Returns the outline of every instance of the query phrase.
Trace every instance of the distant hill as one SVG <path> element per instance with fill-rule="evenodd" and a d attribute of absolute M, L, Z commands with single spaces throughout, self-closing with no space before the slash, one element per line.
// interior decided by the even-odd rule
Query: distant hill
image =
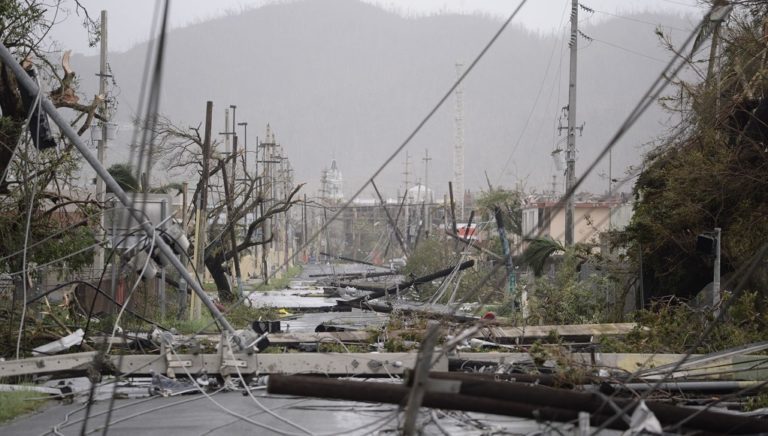
<path fill-rule="evenodd" d="M 498 19 L 482 16 L 444 15 L 410 19 L 354 0 L 328 0 L 275 4 L 171 31 L 168 42 L 160 111 L 182 125 L 198 125 L 203 119 L 206 100 L 215 101 L 215 132 L 224 131 L 223 110 L 231 104 L 237 105 L 237 121 L 248 121 L 250 149 L 269 121 L 292 161 L 296 181 L 309 182 L 309 194 L 318 188 L 321 168 L 336 159 L 345 179 L 345 191 L 349 196 L 386 159 L 449 88 L 457 76 L 455 62 L 469 63 L 502 24 Z M 562 181 L 549 156 L 559 138 L 557 118 L 567 101 L 568 44 L 554 35 L 538 35 L 512 25 L 464 83 L 466 189 L 486 188 L 485 171 L 493 182 L 511 186 L 520 177 L 529 188 L 549 189 L 553 173 Z M 607 141 L 662 68 L 669 55 L 661 48 L 651 24 L 616 19 L 594 26 L 584 25 L 582 30 L 595 41 L 580 40 L 578 120 L 586 124 L 578 145 L 577 171 L 585 167 Z M 446 191 L 452 172 L 455 100 L 451 98 L 407 148 L 411 158 L 410 181 L 424 178 L 423 152 L 427 147 L 432 158 L 429 181 L 439 195 Z M 110 54 L 110 63 L 120 95 L 119 123 L 126 125 L 135 114 L 146 55 L 147 43 L 123 53 Z M 620 177 L 626 166 L 640 163 L 640 145 L 660 134 L 667 115 L 655 106 L 622 142 L 613 157 L 613 177 Z M 392 197 L 402 188 L 405 154 L 400 155 L 376 182 Z M 98 58 L 77 56 L 72 62 L 80 73 L 82 91 L 95 94 Z M 124 130 L 110 149 L 111 161 L 124 160 L 131 132 Z M 638 20 L 669 23 L 675 27 L 691 27 L 680 17 L 643 15 Z M 607 182 L 594 175 L 587 188 L 600 193 Z"/>

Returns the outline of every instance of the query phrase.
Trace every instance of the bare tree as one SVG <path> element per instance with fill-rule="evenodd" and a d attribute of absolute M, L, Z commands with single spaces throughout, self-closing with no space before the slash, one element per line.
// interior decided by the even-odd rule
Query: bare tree
<path fill-rule="evenodd" d="M 208 243 L 204 251 L 204 262 L 218 289 L 219 297 L 222 301 L 232 301 L 234 297 L 230 281 L 227 277 L 226 263 L 233 259 L 237 253 L 241 253 L 253 247 L 270 243 L 272 239 L 271 231 L 267 238 L 257 231 L 263 224 L 279 214 L 286 213 L 298 200 L 297 195 L 303 184 L 288 188 L 282 198 L 268 198 L 273 189 L 258 177 L 243 171 L 237 183 L 230 184 L 233 188 L 230 213 L 227 214 L 227 200 L 220 189 L 224 183 L 231 183 L 222 177 L 224 165 L 231 165 L 232 159 L 240 159 L 230 153 L 218 153 L 214 150 L 208 158 L 213 162 L 206 177 L 203 173 L 203 141 L 199 126 L 184 129 L 174 125 L 167 117 L 160 117 L 155 132 L 157 155 L 164 156 L 163 161 L 168 171 L 175 171 L 189 175 L 196 174 L 199 178 L 190 204 L 191 212 L 186 216 L 193 217 L 206 178 L 213 195 L 207 197 L 212 200 L 204 215 L 208 222 L 216 223 L 208 229 L 207 239 Z M 238 228 L 240 237 L 234 248 L 227 236 L 233 227 Z M 249 213 L 253 216 L 263 207 L 264 211 L 241 229 L 239 225 Z M 184 223 L 186 229 L 192 229 L 191 222 Z M 223 215 L 227 218 L 222 224 L 218 222 Z M 210 149 L 215 150 L 218 144 L 214 142 Z"/>

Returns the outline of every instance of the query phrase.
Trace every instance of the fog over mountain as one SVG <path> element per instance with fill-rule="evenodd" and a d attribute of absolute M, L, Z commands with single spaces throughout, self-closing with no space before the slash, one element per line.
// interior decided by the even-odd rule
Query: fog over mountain
<path fill-rule="evenodd" d="M 353 0 L 332 0 L 275 4 L 171 31 L 166 49 L 160 111 L 182 127 L 202 123 L 207 99 L 214 101 L 214 133 L 224 131 L 224 108 L 237 104 L 237 121 L 247 121 L 250 150 L 269 122 L 295 168 L 295 181 L 308 183 L 309 196 L 318 191 L 321 169 L 336 159 L 345 179 L 345 194 L 350 195 L 384 162 L 450 87 L 457 76 L 455 63 L 469 64 L 502 24 L 498 19 L 484 16 L 448 15 L 410 18 Z M 562 172 L 556 169 L 550 153 L 566 136 L 558 136 L 558 118 L 567 102 L 568 48 L 564 31 L 557 35 L 537 35 L 514 25 L 507 29 L 464 82 L 465 187 L 474 191 L 487 188 L 485 172 L 493 183 L 512 187 L 519 179 L 528 189 L 549 190 L 554 173 L 562 190 Z M 578 139 L 577 175 L 596 156 L 662 69 L 670 55 L 660 45 L 651 23 L 663 22 L 680 29 L 692 27 L 684 18 L 639 14 L 631 20 L 613 19 L 594 26 L 583 25 L 582 32 L 594 40 L 580 39 L 577 119 L 586 126 Z M 424 178 L 424 152 L 430 150 L 429 183 L 441 196 L 452 174 L 455 102 L 451 97 L 409 145 L 411 181 Z M 126 160 L 131 133 L 126 127 L 135 115 L 147 53 L 147 43 L 123 53 L 112 53 L 109 60 L 119 100 L 117 120 L 123 128 L 118 140 L 110 144 L 110 163 Z M 620 178 L 627 166 L 641 163 L 641 145 L 662 134 L 669 116 L 655 105 L 620 142 L 613 154 L 613 178 Z M 98 57 L 75 56 L 71 62 L 80 74 L 82 92 L 93 95 L 97 89 Z M 402 152 L 376 181 L 380 188 L 393 198 L 402 188 L 405 156 Z M 595 173 L 584 188 L 596 192 L 606 191 L 608 182 Z M 683 38 L 683 30 L 670 30 L 675 42 Z M 598 173 L 607 173 L 607 162 L 600 165 Z M 154 177 L 163 178 L 166 172 L 155 171 Z"/>

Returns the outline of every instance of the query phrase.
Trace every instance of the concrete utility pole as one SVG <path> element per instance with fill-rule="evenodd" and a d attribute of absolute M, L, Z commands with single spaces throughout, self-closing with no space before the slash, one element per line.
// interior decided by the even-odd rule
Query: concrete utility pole
<path fill-rule="evenodd" d="M 247 129 L 248 123 L 246 122 L 241 122 L 236 125 L 243 126 L 244 130 L 244 142 L 243 151 L 244 149 L 243 156 L 243 161 L 244 173 L 247 177 L 248 172 L 247 159 L 248 154 L 247 145 Z"/>
<path fill-rule="evenodd" d="M 575 163 L 576 145 L 575 134 L 576 128 L 577 64 L 578 18 L 578 0 L 572 0 L 571 23 L 571 35 L 569 44 L 570 50 L 569 93 L 568 114 L 567 142 L 566 159 L 567 163 L 566 172 L 566 190 L 567 200 L 565 214 L 565 242 L 566 246 L 570 246 L 574 244 L 574 217 L 575 209 L 574 200 L 575 192 L 572 192 L 575 184 Z"/>
<path fill-rule="evenodd" d="M 235 196 L 235 186 L 237 175 L 237 162 L 238 142 L 238 138 L 236 132 L 236 111 L 237 105 L 231 105 L 229 106 L 232 110 L 232 129 L 231 133 L 232 137 L 232 155 L 233 159 L 232 164 L 232 174 L 231 178 L 232 182 L 231 187 L 232 195 Z"/>
<path fill-rule="evenodd" d="M 108 37 L 107 30 L 107 10 L 101 10 L 100 64 L 99 79 L 99 94 L 103 99 L 99 109 L 102 117 L 106 120 L 108 100 L 106 96 L 107 89 L 107 79 L 108 75 L 107 68 Z M 104 167 L 105 161 L 107 134 L 107 122 L 102 120 L 101 125 L 101 140 L 98 141 L 97 158 L 100 164 Z M 97 200 L 99 204 L 103 204 L 106 198 L 106 190 L 104 180 L 100 177 L 96 177 L 96 188 Z M 95 270 L 99 271 L 103 270 L 105 261 L 105 253 L 103 245 L 98 245 L 96 249 Z M 106 236 L 104 230 L 104 214 L 100 214 L 100 231 L 99 240 L 103 241 Z"/>
<path fill-rule="evenodd" d="M 103 178 L 106 184 L 120 202 L 127 208 L 133 219 L 141 223 L 142 230 L 147 234 L 155 234 L 155 229 L 152 223 L 146 220 L 139 210 L 135 209 L 132 201 L 103 165 L 99 163 L 98 159 L 85 144 L 69 123 L 59 112 L 47 97 L 41 96 L 41 103 L 44 110 L 59 128 L 62 134 L 66 136 L 78 150 L 84 159 L 96 172 L 98 177 Z M 169 261 L 187 283 L 191 283 L 194 291 L 199 296 L 221 328 L 233 336 L 240 349 L 245 348 L 242 340 L 232 326 L 208 297 L 200 285 L 196 283 L 183 264 L 166 241 L 162 238 L 156 238 L 156 245 L 158 249 Z M 0 59 L 14 75 L 20 86 L 32 95 L 37 95 L 40 91 L 36 84 L 29 76 L 5 45 L 0 42 Z"/>

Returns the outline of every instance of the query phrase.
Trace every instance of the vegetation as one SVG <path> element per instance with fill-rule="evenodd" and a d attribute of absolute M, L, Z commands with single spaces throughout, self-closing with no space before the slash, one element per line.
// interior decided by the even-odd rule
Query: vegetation
<path fill-rule="evenodd" d="M 700 342 L 701 333 L 711 326 L 714 318 L 712 310 L 708 308 L 698 308 L 675 297 L 671 297 L 654 302 L 650 307 L 634 314 L 634 319 L 637 325 L 633 332 L 621 340 L 602 338 L 602 347 L 603 351 L 646 353 L 683 353 L 691 350 L 695 353 L 708 353 L 747 344 L 768 340 L 768 315 L 761 308 L 768 304 L 768 300 L 755 292 L 745 292 L 733 301 L 722 320 L 713 326 L 712 332 Z"/>
<path fill-rule="evenodd" d="M 522 192 L 515 190 L 508 190 L 500 187 L 496 187 L 489 190 L 478 197 L 476 205 L 484 214 L 487 221 L 493 220 L 495 211 L 498 207 L 502 214 L 505 230 L 517 235 L 522 235 Z"/>
<path fill-rule="evenodd" d="M 287 268 L 287 272 L 280 276 L 271 280 L 266 284 L 261 284 L 257 286 L 256 291 L 258 292 L 274 290 L 279 290 L 286 289 L 289 285 L 292 279 L 296 277 L 301 274 L 302 270 L 302 265 L 295 265 Z"/>
<path fill-rule="evenodd" d="M 634 256 L 636 264 L 642 263 L 646 295 L 656 297 L 670 294 L 685 298 L 695 295 L 711 280 L 712 259 L 695 251 L 696 235 L 711 231 L 716 227 L 722 228 L 722 269 L 724 276 L 745 266 L 768 238 L 768 157 L 764 149 L 768 139 L 768 73 L 765 52 L 764 22 L 768 14 L 768 6 L 763 2 L 745 2 L 746 6 L 737 6 L 727 26 L 722 26 L 718 42 L 722 48 L 705 80 L 699 84 L 680 82 L 677 97 L 665 99 L 666 106 L 680 114 L 683 120 L 677 130 L 684 133 L 672 135 L 647 156 L 634 190 L 637 203 L 632 223 L 624 236 Z M 765 292 L 768 287 L 768 276 L 764 266 L 750 277 L 749 287 Z"/>
<path fill-rule="evenodd" d="M 0 423 L 8 421 L 18 416 L 34 411 L 45 403 L 45 400 L 41 398 L 42 394 L 30 391 L 13 391 L 11 392 L 0 392 Z"/>
<path fill-rule="evenodd" d="M 226 264 L 238 254 L 246 252 L 249 248 L 272 242 L 273 235 L 261 235 L 257 230 L 280 214 L 286 213 L 297 202 L 298 194 L 304 184 L 284 186 L 279 198 L 271 198 L 264 195 L 273 190 L 261 188 L 255 175 L 244 173 L 242 183 L 237 183 L 233 188 L 231 204 L 227 205 L 226 199 L 222 197 L 214 203 L 209 203 L 207 209 L 207 221 L 216 223 L 208 227 L 208 236 L 204 262 L 216 285 L 220 301 L 225 302 L 232 302 L 235 298 L 227 272 Z M 200 127 L 177 127 L 168 118 L 161 117 L 152 134 L 159 141 L 156 150 L 157 155 L 164 157 L 163 161 L 168 171 L 179 171 L 186 174 L 202 174 L 204 157 L 203 153 L 204 141 L 200 132 Z M 212 161 L 207 176 L 209 183 L 226 183 L 222 177 L 238 157 L 229 155 Z M 204 177 L 200 177 L 190 203 L 195 206 L 202 191 Z M 239 225 L 247 215 L 261 209 L 263 211 L 245 227 Z M 232 227 L 241 235 L 236 243 L 236 248 L 231 246 L 229 235 Z M 219 224 L 218 220 L 221 215 L 227 215 L 226 221 Z M 215 142 L 211 147 L 216 148 Z"/>
<path fill-rule="evenodd" d="M 584 260 L 580 258 L 575 249 L 567 249 L 553 277 L 544 277 L 534 278 L 529 287 L 528 298 L 528 317 L 526 322 L 532 324 L 573 324 L 614 322 L 619 320 L 624 305 L 618 281 L 610 275 L 603 272 L 591 274 L 581 278 L 580 267 Z"/>

